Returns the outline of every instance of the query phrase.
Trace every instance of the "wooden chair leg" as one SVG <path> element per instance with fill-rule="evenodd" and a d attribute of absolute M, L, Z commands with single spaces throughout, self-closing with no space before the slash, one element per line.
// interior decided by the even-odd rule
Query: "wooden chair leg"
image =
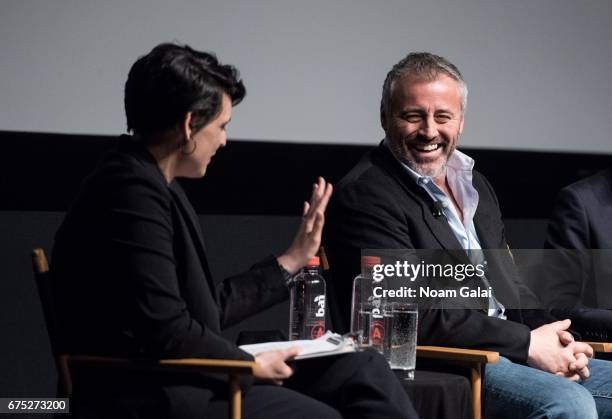
<path fill-rule="evenodd" d="M 229 382 L 230 390 L 230 394 L 229 419 L 241 419 L 241 389 L 239 384 L 239 380 L 237 375 L 230 375 Z"/>
<path fill-rule="evenodd" d="M 56 358 L 56 365 L 58 373 L 58 390 L 57 397 L 70 397 L 72 394 L 72 383 L 68 363 L 68 355 L 61 355 Z"/>
<path fill-rule="evenodd" d="M 472 399 L 473 419 L 481 419 L 482 415 L 482 401 L 481 394 L 482 376 L 482 372 L 481 365 L 477 364 L 471 368 L 471 383 Z"/>

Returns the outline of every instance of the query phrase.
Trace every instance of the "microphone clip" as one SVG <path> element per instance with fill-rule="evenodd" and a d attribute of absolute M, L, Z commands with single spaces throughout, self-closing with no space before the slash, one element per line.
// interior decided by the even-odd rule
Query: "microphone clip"
<path fill-rule="evenodd" d="M 433 216 L 437 219 L 441 217 L 445 217 L 444 211 L 445 205 L 440 201 L 435 201 L 431 204 L 430 209 L 431 211 Z"/>

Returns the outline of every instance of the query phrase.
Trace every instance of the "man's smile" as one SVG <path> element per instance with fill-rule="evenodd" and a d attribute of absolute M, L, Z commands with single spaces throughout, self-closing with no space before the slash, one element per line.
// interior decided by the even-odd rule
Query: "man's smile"
<path fill-rule="evenodd" d="M 447 144 L 443 141 L 432 142 L 416 141 L 408 141 L 404 142 L 407 153 L 408 151 L 416 163 L 434 162 L 443 157 L 446 153 Z"/>
<path fill-rule="evenodd" d="M 413 146 L 417 151 L 422 152 L 431 152 L 436 150 L 442 146 L 442 144 L 438 143 L 436 144 L 414 144 Z"/>

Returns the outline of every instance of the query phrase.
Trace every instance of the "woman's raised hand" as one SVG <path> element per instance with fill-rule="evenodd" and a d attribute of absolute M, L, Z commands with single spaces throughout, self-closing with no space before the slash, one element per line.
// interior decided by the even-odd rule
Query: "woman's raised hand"
<path fill-rule="evenodd" d="M 321 237 L 325 219 L 324 213 L 332 193 L 333 189 L 332 185 L 328 183 L 320 176 L 317 181 L 313 186 L 312 194 L 309 202 L 304 202 L 303 216 L 301 224 L 291 245 L 284 254 L 277 258 L 279 264 L 283 266 L 289 273 L 294 274 L 301 268 L 306 265 L 309 259 L 317 254 L 321 243 Z"/>

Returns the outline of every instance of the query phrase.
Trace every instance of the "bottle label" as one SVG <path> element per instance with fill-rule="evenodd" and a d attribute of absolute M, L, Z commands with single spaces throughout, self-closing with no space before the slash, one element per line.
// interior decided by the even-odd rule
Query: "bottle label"
<path fill-rule="evenodd" d="M 290 339 L 315 339 L 325 334 L 326 303 L 325 284 L 322 277 L 312 275 L 312 278 L 301 275 L 292 283 L 291 293 L 290 312 Z"/>
<path fill-rule="evenodd" d="M 376 346 L 378 345 L 382 345 L 385 334 L 384 320 L 382 312 L 380 308 L 380 300 L 373 300 L 374 306 L 372 307 L 371 316 L 372 318 L 370 326 L 370 336 L 371 344 Z"/>
<path fill-rule="evenodd" d="M 310 339 L 316 339 L 322 336 L 325 332 L 325 322 L 326 321 L 322 320 L 321 321 L 317 321 L 311 328 L 310 333 Z"/>
<path fill-rule="evenodd" d="M 325 294 L 315 296 L 314 301 L 315 305 L 314 318 L 320 320 L 315 320 L 310 328 L 310 338 L 315 339 L 321 336 L 325 333 Z"/>
<path fill-rule="evenodd" d="M 385 331 L 384 322 L 381 320 L 373 320 L 370 327 L 370 339 L 371 345 L 376 346 L 382 346 L 384 341 Z"/>
<path fill-rule="evenodd" d="M 315 317 L 322 318 L 326 317 L 325 316 L 325 295 L 319 295 L 314 298 L 314 302 L 315 302 L 317 309 L 316 307 Z"/>
<path fill-rule="evenodd" d="M 382 303 L 381 298 L 374 298 L 371 300 L 372 304 L 371 312 L 370 335 L 370 344 L 375 347 L 382 349 L 383 344 L 385 336 L 385 329 L 384 318 L 381 307 Z"/>

